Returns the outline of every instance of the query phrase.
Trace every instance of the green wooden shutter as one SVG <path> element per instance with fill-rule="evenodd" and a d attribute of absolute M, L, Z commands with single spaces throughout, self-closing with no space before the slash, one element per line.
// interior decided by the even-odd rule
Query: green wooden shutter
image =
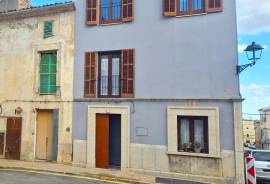
<path fill-rule="evenodd" d="M 44 24 L 44 36 L 43 34 L 44 38 L 52 37 L 53 35 L 53 21 L 45 21 Z"/>
<path fill-rule="evenodd" d="M 50 94 L 56 94 L 56 82 L 57 64 L 57 58 L 56 53 L 47 53 L 41 55 L 40 70 L 40 94 L 45 94 L 43 95 Z"/>

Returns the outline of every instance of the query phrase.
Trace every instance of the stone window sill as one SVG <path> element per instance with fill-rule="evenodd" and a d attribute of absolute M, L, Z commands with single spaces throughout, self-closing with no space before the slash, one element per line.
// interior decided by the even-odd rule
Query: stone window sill
<path fill-rule="evenodd" d="M 168 155 L 173 155 L 184 156 L 197 157 L 212 158 L 221 159 L 221 156 L 217 155 L 208 154 L 196 153 L 180 152 L 167 152 Z"/>

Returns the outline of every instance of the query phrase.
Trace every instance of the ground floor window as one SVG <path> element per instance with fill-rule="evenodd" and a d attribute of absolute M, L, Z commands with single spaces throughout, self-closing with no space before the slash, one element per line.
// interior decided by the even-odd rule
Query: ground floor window
<path fill-rule="evenodd" d="M 206 116 L 177 116 L 177 124 L 178 148 L 178 152 L 188 152 L 205 153 L 209 153 L 208 132 L 208 117 Z"/>

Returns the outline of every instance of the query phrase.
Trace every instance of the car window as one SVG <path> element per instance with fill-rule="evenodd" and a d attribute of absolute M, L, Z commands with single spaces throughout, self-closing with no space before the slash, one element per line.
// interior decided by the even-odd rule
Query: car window
<path fill-rule="evenodd" d="M 253 152 L 253 157 L 254 157 L 256 161 L 265 161 L 270 162 L 270 152 Z"/>

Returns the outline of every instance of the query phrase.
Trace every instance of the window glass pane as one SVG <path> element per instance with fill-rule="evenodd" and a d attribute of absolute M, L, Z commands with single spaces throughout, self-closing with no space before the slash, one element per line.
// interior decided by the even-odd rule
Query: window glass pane
<path fill-rule="evenodd" d="M 189 0 L 179 0 L 179 8 L 180 12 L 184 12 L 188 11 L 189 7 Z"/>
<path fill-rule="evenodd" d="M 189 131 L 190 127 L 189 129 L 190 124 L 188 119 L 181 119 L 181 146 L 183 146 L 185 144 L 189 144 L 190 142 L 190 133 L 189 135 L 190 129 Z"/>
<path fill-rule="evenodd" d="M 102 56 L 101 59 L 101 69 L 100 84 L 100 95 L 108 95 L 108 56 Z"/>
<path fill-rule="evenodd" d="M 194 130 L 195 134 L 194 136 L 195 138 L 195 142 L 197 145 L 201 145 L 202 148 L 204 144 L 204 124 L 203 120 L 195 120 L 194 122 L 194 126 L 195 132 Z"/>
<path fill-rule="evenodd" d="M 120 19 L 121 17 L 121 0 L 112 0 L 112 19 Z"/>
<path fill-rule="evenodd" d="M 253 154 L 253 156 L 257 162 L 258 161 L 270 162 L 270 152 L 258 152 L 254 151 Z"/>
<path fill-rule="evenodd" d="M 110 0 L 102 0 L 102 6 L 101 4 L 102 14 L 102 20 L 106 21 L 109 20 L 110 14 Z"/>
<path fill-rule="evenodd" d="M 203 9 L 203 0 L 192 0 L 192 9 L 195 10 L 199 10 Z"/>
<path fill-rule="evenodd" d="M 119 82 L 120 76 L 119 78 L 120 74 L 119 68 L 120 66 L 120 58 L 118 56 L 114 56 L 112 59 L 112 95 L 119 95 Z"/>

